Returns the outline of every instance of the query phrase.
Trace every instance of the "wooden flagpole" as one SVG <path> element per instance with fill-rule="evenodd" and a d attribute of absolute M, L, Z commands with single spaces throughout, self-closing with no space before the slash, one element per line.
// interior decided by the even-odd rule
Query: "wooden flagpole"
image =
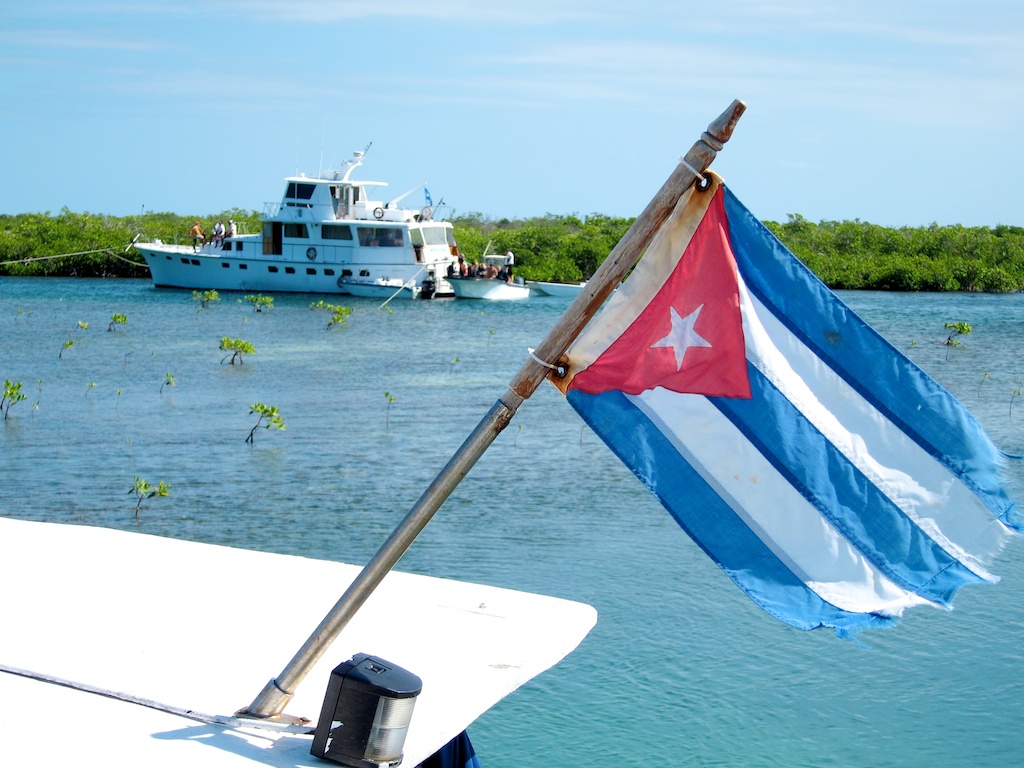
<path fill-rule="evenodd" d="M 301 681 L 403 554 L 501 431 L 508 425 L 520 405 L 536 391 L 550 370 L 541 360 L 556 363 L 641 256 L 655 234 L 672 212 L 678 200 L 709 166 L 731 136 L 736 124 L 746 107 L 742 101 L 737 100 L 709 126 L 588 282 L 584 288 L 509 384 L 509 388 L 488 412 L 281 673 L 268 683 L 252 703 L 238 713 L 261 718 L 280 716 Z"/>

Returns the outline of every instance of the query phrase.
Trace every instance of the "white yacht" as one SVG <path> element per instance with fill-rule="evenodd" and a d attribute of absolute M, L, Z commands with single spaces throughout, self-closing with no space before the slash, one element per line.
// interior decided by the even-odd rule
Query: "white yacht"
<path fill-rule="evenodd" d="M 227 236 L 217 242 L 170 244 L 159 242 L 135 243 L 149 266 L 155 286 L 196 289 L 341 294 L 386 299 L 396 295 L 412 298 L 454 295 L 446 276 L 449 265 L 457 261 L 458 251 L 451 222 L 434 220 L 432 207 L 410 208 L 399 205 L 409 192 L 390 202 L 371 199 L 368 189 L 387 186 L 384 182 L 352 180 L 351 173 L 362 164 L 364 152 L 356 152 L 341 170 L 329 171 L 314 179 L 303 175 L 287 178 L 282 202 L 266 206 L 261 233 Z"/>

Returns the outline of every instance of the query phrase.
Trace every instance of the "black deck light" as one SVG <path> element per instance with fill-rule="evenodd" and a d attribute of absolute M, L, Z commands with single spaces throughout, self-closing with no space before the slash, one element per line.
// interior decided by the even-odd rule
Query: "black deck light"
<path fill-rule="evenodd" d="M 422 689 L 422 682 L 418 676 L 385 660 L 365 654 L 358 654 L 332 671 L 310 754 L 356 768 L 378 768 L 382 765 L 396 766 L 402 761 L 403 748 L 416 699 Z"/>

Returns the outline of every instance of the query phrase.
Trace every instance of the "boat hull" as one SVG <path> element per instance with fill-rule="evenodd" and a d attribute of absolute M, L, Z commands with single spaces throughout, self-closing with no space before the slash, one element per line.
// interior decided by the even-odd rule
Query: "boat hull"
<path fill-rule="evenodd" d="M 501 280 L 485 278 L 448 278 L 455 296 L 461 299 L 473 299 L 507 301 L 524 300 L 530 297 L 530 289 L 526 284 L 512 283 L 507 283 Z"/>
<path fill-rule="evenodd" d="M 343 283 L 344 291 L 354 297 L 386 300 L 390 298 L 419 298 L 421 291 L 418 286 L 410 286 L 399 283 L 395 285 L 389 285 L 385 283 Z"/>
<path fill-rule="evenodd" d="M 333 262 L 290 261 L 259 256 L 243 257 L 209 246 L 195 250 L 188 246 L 153 244 L 138 244 L 138 249 L 149 267 L 154 285 L 158 287 L 204 290 L 214 289 L 227 291 L 337 294 L 373 298 L 419 298 L 424 277 L 423 268 L 404 265 L 391 266 L 388 271 L 398 277 L 354 281 L 345 277 L 346 271 L 352 272 L 352 264 Z M 435 279 L 435 296 L 453 296 L 450 285 L 444 279 Z"/>
<path fill-rule="evenodd" d="M 538 295 L 572 298 L 578 295 L 587 283 L 562 283 L 539 281 L 532 281 L 527 285 Z"/>
<path fill-rule="evenodd" d="M 399 279 L 381 280 L 370 282 L 343 280 L 338 283 L 343 292 L 357 297 L 386 300 L 393 298 L 419 298 L 450 297 L 454 295 L 451 286 L 445 279 L 434 279 L 432 288 L 423 282 L 421 277 L 403 283 Z"/>

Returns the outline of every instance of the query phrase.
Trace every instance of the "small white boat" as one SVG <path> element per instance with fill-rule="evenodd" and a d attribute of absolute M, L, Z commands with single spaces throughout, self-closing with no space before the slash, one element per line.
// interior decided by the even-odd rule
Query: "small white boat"
<path fill-rule="evenodd" d="M 508 301 L 523 300 L 530 297 L 532 291 L 522 278 L 509 281 L 504 278 L 504 256 L 486 253 L 486 248 L 480 267 L 483 272 L 475 276 L 459 276 L 457 271 L 459 264 L 455 264 L 447 276 L 456 298 Z"/>
<path fill-rule="evenodd" d="M 577 296 L 582 290 L 587 282 L 571 283 L 564 283 L 540 281 L 531 281 L 527 283 L 533 291 L 538 295 L 571 298 Z"/>
<path fill-rule="evenodd" d="M 497 278 L 475 277 L 450 277 L 448 280 L 456 297 L 463 299 L 475 299 L 509 301 L 529 299 L 531 292 L 529 286 L 520 282 L 506 282 Z"/>
<path fill-rule="evenodd" d="M 315 179 L 302 175 L 288 178 L 281 203 L 266 205 L 261 233 L 226 236 L 222 241 L 170 245 L 159 241 L 135 244 L 149 266 L 154 284 L 160 287 L 302 293 L 346 294 L 385 299 L 395 294 L 411 298 L 454 295 L 445 275 L 459 253 L 451 222 L 435 220 L 431 207 L 409 208 L 398 205 L 413 190 L 387 203 L 370 198 L 369 189 L 388 185 L 383 182 L 352 180 L 351 173 L 362 164 L 364 152 L 356 152 L 340 171 L 328 171 Z"/>
<path fill-rule="evenodd" d="M 393 297 L 416 298 L 432 298 L 430 287 L 424 288 L 422 281 L 418 282 L 416 277 L 405 282 L 400 279 L 383 276 L 374 279 L 346 277 L 341 280 L 347 293 L 357 297 L 376 299 L 388 299 Z"/>

